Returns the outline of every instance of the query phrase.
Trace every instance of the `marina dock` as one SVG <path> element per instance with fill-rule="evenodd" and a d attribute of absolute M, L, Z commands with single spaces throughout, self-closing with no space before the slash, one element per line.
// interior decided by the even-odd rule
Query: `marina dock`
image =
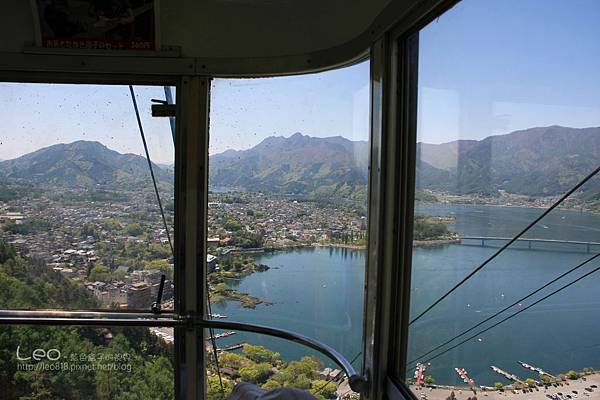
<path fill-rule="evenodd" d="M 475 385 L 474 380 L 469 377 L 467 371 L 463 368 L 455 368 L 454 367 L 455 371 L 463 381 L 465 383 L 469 385 L 469 386 L 473 386 Z"/>
<path fill-rule="evenodd" d="M 422 386 L 424 382 L 424 373 L 426 369 L 426 365 L 419 363 L 418 363 L 415 368 L 414 377 L 417 385 Z"/>
<path fill-rule="evenodd" d="M 217 348 L 217 352 L 222 352 L 235 350 L 243 348 L 243 347 L 245 343 L 239 343 L 235 344 L 221 348 Z"/>
<path fill-rule="evenodd" d="M 229 331 L 231 332 L 227 332 L 216 334 L 214 335 L 214 339 L 218 339 L 228 337 L 233 335 L 237 333 L 233 331 Z"/>
<path fill-rule="evenodd" d="M 492 365 L 493 366 L 490 366 L 492 370 L 500 375 L 505 377 L 505 378 L 510 380 L 521 384 L 525 384 L 525 382 L 515 375 L 505 371 L 499 368 Z"/>
<path fill-rule="evenodd" d="M 553 379 L 556 379 L 556 377 L 546 372 L 540 368 L 532 366 L 532 365 L 519 361 L 518 363 L 523 367 L 532 371 L 537 372 L 540 376 L 545 375 Z"/>

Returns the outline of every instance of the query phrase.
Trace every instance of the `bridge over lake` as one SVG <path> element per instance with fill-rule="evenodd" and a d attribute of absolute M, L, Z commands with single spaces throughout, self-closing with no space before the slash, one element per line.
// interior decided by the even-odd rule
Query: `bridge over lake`
<path fill-rule="evenodd" d="M 556 249 L 559 247 L 567 246 L 571 247 L 576 246 L 573 250 L 580 251 L 585 250 L 588 254 L 594 249 L 600 251 L 600 242 L 563 240 L 555 239 L 525 238 L 519 238 L 514 242 L 526 244 L 528 249 L 534 249 L 547 250 Z M 511 237 L 470 236 L 463 236 L 461 239 L 461 244 L 468 245 L 491 246 L 497 245 L 500 246 L 511 240 Z M 535 244 L 539 244 L 539 246 L 534 246 Z"/>

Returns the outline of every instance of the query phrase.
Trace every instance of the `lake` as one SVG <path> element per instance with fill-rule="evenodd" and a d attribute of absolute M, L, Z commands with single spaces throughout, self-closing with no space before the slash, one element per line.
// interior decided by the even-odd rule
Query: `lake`
<path fill-rule="evenodd" d="M 244 309 L 232 302 L 213 305 L 213 312 L 227 315 L 231 321 L 242 321 L 289 329 L 318 339 L 332 345 L 351 360 L 361 351 L 365 252 L 345 249 L 317 248 L 257 255 L 257 261 L 269 265 L 271 269 L 231 283 L 241 290 L 273 304 L 258 306 L 255 310 Z M 453 367 L 465 368 L 478 384 L 490 385 L 503 379 L 491 371 L 490 364 L 524 377 L 533 376 L 516 363 L 522 361 L 555 373 L 587 367 L 600 367 L 600 340 L 598 336 L 600 321 L 600 272 L 581 281 L 520 315 L 432 361 L 429 370 L 439 384 L 460 384 Z M 424 317 L 412 326 L 409 333 L 409 359 L 418 356 L 517 300 L 590 256 L 583 245 L 534 244 L 530 250 L 524 242 L 508 249 Z M 431 248 L 415 248 L 413 255 L 411 312 L 414 317 L 495 251 L 499 247 L 483 247 L 474 242 Z M 515 234 L 543 211 L 534 209 L 466 205 L 434 205 L 421 205 L 416 212 L 434 215 L 455 215 L 456 221 L 448 227 L 464 236 L 485 236 L 508 237 Z M 600 216 L 560 210 L 552 213 L 524 236 L 532 238 L 600 242 Z M 266 346 L 281 353 L 285 359 L 294 359 L 313 352 L 298 345 L 258 335 L 240 333 L 219 341 L 219 346 L 245 341 Z M 525 302 L 523 307 L 599 265 L 593 262 Z M 591 247 L 592 252 L 600 251 L 599 247 Z"/>
<path fill-rule="evenodd" d="M 227 315 L 230 321 L 247 322 L 291 330 L 320 340 L 332 346 L 351 360 L 362 350 L 363 293 L 365 266 L 364 251 L 335 248 L 307 248 L 301 249 L 256 255 L 256 261 L 267 265 L 271 268 L 264 272 L 258 272 L 248 276 L 239 281 L 228 281 L 229 285 L 242 292 L 249 293 L 272 305 L 261 304 L 254 309 L 244 309 L 236 302 L 226 302 L 212 305 L 212 312 Z M 299 345 L 265 336 L 239 332 L 233 336 L 218 341 L 219 347 L 230 344 L 247 341 L 256 344 L 263 345 L 282 354 L 285 359 L 297 359 L 305 355 L 319 354 Z"/>

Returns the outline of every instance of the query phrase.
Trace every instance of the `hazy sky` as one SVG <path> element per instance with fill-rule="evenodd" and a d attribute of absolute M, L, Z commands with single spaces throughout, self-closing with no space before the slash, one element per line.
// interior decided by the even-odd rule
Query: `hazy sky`
<path fill-rule="evenodd" d="M 419 140 L 436 143 L 459 139 L 478 139 L 519 129 L 556 124 L 575 127 L 600 126 L 600 0 L 465 0 L 423 29 L 420 37 L 419 106 Z M 212 88 L 211 111 L 211 154 L 229 149 L 247 149 L 270 135 L 289 136 L 296 132 L 322 137 L 339 135 L 356 140 L 368 139 L 369 103 L 369 66 L 366 62 L 355 66 L 323 73 L 292 77 L 233 80 L 214 80 Z M 10 159 L 48 145 L 82 139 L 97 140 L 118 151 L 144 154 L 127 86 L 0 84 L 0 159 Z M 165 98 L 162 87 L 137 87 L 137 95 L 153 161 L 167 163 L 173 161 L 173 147 L 168 119 L 150 117 L 150 98 Z"/>
<path fill-rule="evenodd" d="M 212 85 L 210 148 L 211 154 L 230 149 L 245 149 L 255 145 L 268 136 L 289 136 L 296 132 L 321 137 L 340 135 L 355 140 L 367 140 L 369 116 L 369 65 L 365 62 L 348 68 L 317 74 L 292 77 L 230 80 L 215 80 Z M 49 145 L 80 140 L 97 140 L 114 150 L 144 155 L 128 86 L 18 84 L 8 83 L 0 86 L 0 159 L 11 159 Z M 171 164 L 174 150 L 168 118 L 151 118 L 151 98 L 164 99 L 163 87 L 135 87 L 152 161 Z"/>
<path fill-rule="evenodd" d="M 316 74 L 288 77 L 234 80 L 227 79 L 213 81 L 211 104 L 211 153 L 217 153 L 230 148 L 245 149 L 253 146 L 268 136 L 289 136 L 296 132 L 319 137 L 342 136 L 355 140 L 369 140 L 369 62 L 365 62 L 350 67 Z"/>
<path fill-rule="evenodd" d="M 7 83 L 0 86 L 0 159 L 11 159 L 40 148 L 59 143 L 67 143 L 79 140 L 94 140 L 122 153 L 130 153 L 145 155 L 129 91 L 128 86 L 23 84 Z M 152 160 L 156 162 L 172 162 L 174 149 L 168 118 L 152 118 L 150 111 L 150 98 L 164 99 L 164 87 L 134 87 Z"/>

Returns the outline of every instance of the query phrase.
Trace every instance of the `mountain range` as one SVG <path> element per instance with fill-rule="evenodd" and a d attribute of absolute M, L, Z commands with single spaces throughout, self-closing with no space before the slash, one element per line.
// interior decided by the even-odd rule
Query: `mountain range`
<path fill-rule="evenodd" d="M 77 141 L 69 144 L 58 144 L 43 148 L 15 159 L 0 162 L 0 178 L 5 181 L 25 181 L 29 183 L 51 184 L 56 186 L 75 187 L 111 186 L 119 188 L 133 188 L 149 186 L 150 175 L 146 158 L 133 154 L 122 154 L 108 148 L 99 142 L 91 141 Z M 161 185 L 172 185 L 173 180 L 172 174 L 154 164 L 153 168 L 157 179 Z"/>
<path fill-rule="evenodd" d="M 239 151 L 229 150 L 210 157 L 209 180 L 211 187 L 236 187 L 246 190 L 305 195 L 311 198 L 340 197 L 347 197 L 365 200 L 368 176 L 368 159 L 369 147 L 367 141 L 352 141 L 339 136 L 324 138 L 312 137 L 296 133 L 289 137 L 268 137 L 251 149 Z"/>
<path fill-rule="evenodd" d="M 558 126 L 550 126 L 522 130 L 503 135 L 491 136 L 481 140 L 462 140 L 439 144 L 417 143 L 417 180 L 419 188 L 456 194 L 478 194 L 496 196 L 500 191 L 537 197 L 563 193 L 600 164 L 600 127 L 578 129 Z M 269 137 L 248 150 L 230 150 L 210 156 L 209 179 L 211 189 L 225 188 L 274 193 L 303 195 L 308 198 L 337 198 L 365 200 L 367 193 L 369 145 L 364 141 L 352 141 L 339 136 L 319 138 L 296 133 L 289 137 Z M 132 154 L 121 154 L 97 142 L 79 141 L 68 144 L 59 144 L 44 148 L 15 159 L 0 162 L 0 179 L 68 186 L 110 185 L 129 188 L 148 185 L 149 173 L 146 158 Z M 172 168 L 155 165 L 154 170 L 161 185 L 173 185 Z M 598 197 L 599 189 L 586 191 L 589 196 Z"/>
<path fill-rule="evenodd" d="M 516 131 L 505 135 L 491 136 L 481 140 L 462 140 L 439 144 L 417 143 L 417 158 L 420 162 L 417 171 L 417 181 L 420 188 L 459 194 L 470 194 L 497 195 L 499 190 L 536 197 L 562 194 L 600 165 L 600 127 L 578 129 L 559 126 L 548 126 Z M 590 189 L 593 185 L 587 184 L 583 189 L 595 194 L 598 189 Z"/>

